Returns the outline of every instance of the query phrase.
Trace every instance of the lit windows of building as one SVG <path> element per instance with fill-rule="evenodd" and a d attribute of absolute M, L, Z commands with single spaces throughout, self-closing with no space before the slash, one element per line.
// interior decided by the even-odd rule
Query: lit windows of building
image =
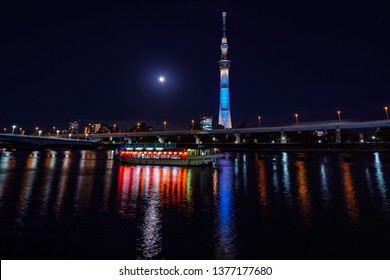
<path fill-rule="evenodd" d="M 76 120 L 72 121 L 70 121 L 69 126 L 68 133 L 73 134 L 77 134 L 79 133 L 80 125 L 80 121 Z"/>
<path fill-rule="evenodd" d="M 212 115 L 210 115 L 204 114 L 200 116 L 200 125 L 202 130 L 212 130 Z"/>

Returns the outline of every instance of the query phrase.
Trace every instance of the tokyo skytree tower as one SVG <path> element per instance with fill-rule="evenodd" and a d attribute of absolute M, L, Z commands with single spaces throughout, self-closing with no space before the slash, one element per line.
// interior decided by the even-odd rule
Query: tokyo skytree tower
<path fill-rule="evenodd" d="M 231 114 L 230 109 L 229 84 L 229 73 L 230 63 L 231 63 L 228 59 L 228 47 L 226 33 L 226 12 L 222 12 L 223 26 L 223 33 L 222 40 L 220 48 L 221 48 L 221 60 L 218 62 L 220 71 L 220 100 L 219 115 L 218 124 L 224 126 L 224 128 L 232 128 Z"/>

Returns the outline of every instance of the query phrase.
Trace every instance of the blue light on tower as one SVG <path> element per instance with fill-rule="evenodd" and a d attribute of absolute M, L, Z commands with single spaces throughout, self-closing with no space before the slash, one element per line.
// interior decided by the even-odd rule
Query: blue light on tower
<path fill-rule="evenodd" d="M 221 47 L 221 60 L 218 62 L 220 70 L 220 100 L 219 115 L 218 124 L 224 126 L 224 128 L 232 128 L 231 116 L 230 109 L 229 86 L 229 74 L 230 62 L 228 59 L 228 47 L 226 33 L 226 12 L 222 12 L 223 26 L 223 35 L 221 44 L 220 49 Z"/>
<path fill-rule="evenodd" d="M 220 100 L 221 108 L 229 108 L 229 88 L 221 88 L 220 91 Z"/>

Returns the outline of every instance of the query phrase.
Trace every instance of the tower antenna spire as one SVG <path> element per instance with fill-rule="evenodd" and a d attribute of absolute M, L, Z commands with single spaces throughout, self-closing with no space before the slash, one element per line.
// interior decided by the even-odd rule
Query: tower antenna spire
<path fill-rule="evenodd" d="M 222 12 L 223 28 L 223 35 L 220 46 L 221 52 L 221 60 L 218 62 L 220 70 L 220 104 L 219 117 L 218 124 L 222 125 L 223 127 L 228 129 L 232 128 L 231 115 L 230 109 L 229 86 L 229 73 L 230 63 L 231 63 L 228 59 L 228 47 L 226 33 L 226 12 Z"/>
<path fill-rule="evenodd" d="M 223 27 L 223 37 L 226 37 L 226 12 L 222 12 Z"/>

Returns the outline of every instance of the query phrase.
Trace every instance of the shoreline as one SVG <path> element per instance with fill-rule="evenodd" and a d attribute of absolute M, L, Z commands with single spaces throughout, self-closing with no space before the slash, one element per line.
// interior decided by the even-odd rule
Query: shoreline
<path fill-rule="evenodd" d="M 390 152 L 390 143 L 362 143 L 320 144 L 300 144 L 296 143 L 292 144 L 222 144 L 211 144 L 207 143 L 201 145 L 208 148 L 217 148 L 221 150 L 221 152 L 308 152 L 312 153 L 331 152 Z M 100 144 L 92 147 L 80 145 L 76 146 L 57 145 L 55 146 L 43 146 L 19 145 L 0 144 L 0 151 L 4 149 L 8 150 L 19 151 L 53 150 L 96 150 L 94 151 L 114 150 L 122 145 L 120 144 Z M 178 142 L 177 147 L 181 148 L 198 147 L 198 144 L 190 143 L 183 144 Z"/>

